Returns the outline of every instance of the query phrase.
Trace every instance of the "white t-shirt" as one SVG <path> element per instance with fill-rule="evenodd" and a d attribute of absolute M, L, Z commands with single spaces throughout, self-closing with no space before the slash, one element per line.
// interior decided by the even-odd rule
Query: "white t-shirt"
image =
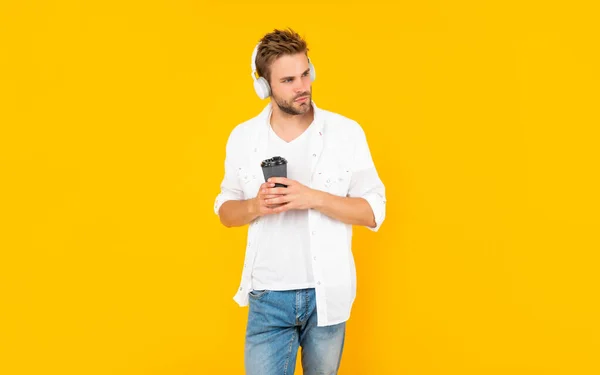
<path fill-rule="evenodd" d="M 308 218 L 308 210 L 290 210 L 284 212 L 266 215 L 262 217 L 266 235 L 260 237 L 254 268 L 252 274 L 252 288 L 258 290 L 288 290 L 308 288 L 314 288 L 314 278 L 310 258 L 310 244 Z M 310 177 L 311 161 L 309 155 L 309 134 L 314 128 L 313 123 L 300 135 L 289 143 L 281 139 L 273 130 L 269 123 L 268 146 L 268 157 L 281 156 L 287 160 L 287 177 L 308 186 L 310 185 Z"/>

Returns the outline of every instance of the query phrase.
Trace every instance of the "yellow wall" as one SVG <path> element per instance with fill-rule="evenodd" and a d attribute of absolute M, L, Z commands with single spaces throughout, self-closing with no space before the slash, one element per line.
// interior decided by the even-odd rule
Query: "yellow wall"
<path fill-rule="evenodd" d="M 184 1 L 0 1 L 0 374 L 36 374 L 242 374 L 246 311 L 233 302 L 242 267 L 246 228 L 226 229 L 211 210 L 222 177 L 225 142 L 233 126 L 257 114 L 265 104 L 253 93 L 249 64 L 255 41 L 274 28 L 293 27 L 307 38 L 318 76 L 313 88 L 317 105 L 357 120 L 364 128 L 388 196 L 387 218 L 379 233 L 356 227 L 353 245 L 358 269 L 358 296 L 349 325 L 341 374 L 481 375 L 496 374 L 600 374 L 598 218 L 598 99 L 597 12 L 575 1 L 561 7 L 538 0 L 524 7 L 521 2 L 409 1 L 391 5 L 381 1 L 230 2 Z"/>

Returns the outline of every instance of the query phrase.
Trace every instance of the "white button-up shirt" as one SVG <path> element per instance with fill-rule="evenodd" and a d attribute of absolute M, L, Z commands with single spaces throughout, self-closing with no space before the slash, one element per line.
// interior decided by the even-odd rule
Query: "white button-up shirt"
<path fill-rule="evenodd" d="M 311 161 L 311 183 L 308 187 L 344 197 L 362 197 L 368 202 L 374 214 L 376 226 L 369 230 L 378 231 L 385 218 L 386 206 L 385 188 L 377 173 L 363 129 L 357 122 L 335 113 L 318 108 L 313 101 L 315 130 L 311 133 L 309 141 L 309 157 Z M 330 217 L 314 209 L 309 209 L 310 256 L 315 280 L 316 303 L 318 326 L 334 325 L 349 320 L 352 305 L 356 296 L 356 270 L 351 248 L 352 226 Z M 218 216 L 221 205 L 228 200 L 242 200 L 256 197 L 264 178 L 260 162 L 274 155 L 267 155 L 269 120 L 272 108 L 270 102 L 259 115 L 236 126 L 232 131 L 226 144 L 225 175 L 220 186 L 221 190 L 215 200 L 214 211 Z M 246 306 L 250 303 L 248 294 L 252 289 L 252 272 L 259 238 L 266 235 L 262 225 L 261 216 L 249 223 L 247 244 L 240 285 L 233 299 L 241 306 Z"/>

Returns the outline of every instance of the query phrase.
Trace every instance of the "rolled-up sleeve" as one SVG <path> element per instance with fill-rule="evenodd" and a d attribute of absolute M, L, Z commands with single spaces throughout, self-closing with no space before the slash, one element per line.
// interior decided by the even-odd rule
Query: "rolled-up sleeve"
<path fill-rule="evenodd" d="M 220 192 L 217 196 L 214 203 L 214 211 L 216 215 L 219 215 L 219 210 L 222 204 L 230 200 L 240 200 L 244 199 L 244 193 L 237 174 L 237 166 L 239 158 L 238 155 L 240 151 L 235 142 L 235 131 L 232 131 L 228 139 L 226 146 L 226 153 L 224 165 L 224 177 L 220 186 Z"/>
<path fill-rule="evenodd" d="M 373 231 L 378 231 L 384 221 L 386 213 L 386 202 L 385 187 L 379 176 L 371 155 L 365 133 L 361 126 L 356 123 L 356 139 L 353 158 L 352 169 L 352 175 L 350 183 L 348 197 L 360 197 L 365 199 L 369 204 L 373 212 L 376 224 L 375 227 L 366 227 Z"/>

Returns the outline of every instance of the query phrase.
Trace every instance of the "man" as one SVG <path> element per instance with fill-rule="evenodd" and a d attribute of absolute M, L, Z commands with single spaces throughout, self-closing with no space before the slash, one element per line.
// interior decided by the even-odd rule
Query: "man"
<path fill-rule="evenodd" d="M 249 224 L 246 252 L 240 287 L 233 299 L 241 306 L 249 306 L 245 346 L 245 368 L 248 375 L 274 375 L 293 374 L 298 348 L 302 347 L 302 367 L 305 375 L 337 374 L 343 350 L 345 328 L 356 293 L 355 265 L 351 249 L 352 225 L 363 225 L 377 232 L 385 218 L 385 189 L 374 165 L 364 131 L 358 123 L 341 115 L 318 108 L 312 100 L 312 82 L 315 77 L 306 42 L 292 30 L 275 30 L 261 39 L 252 56 L 252 72 L 256 93 L 262 98 L 270 97 L 270 102 L 259 115 L 234 127 L 226 144 L 225 175 L 214 208 L 224 226 L 235 227 Z M 275 177 L 264 183 L 261 161 L 279 155 L 287 160 L 287 178 Z M 288 187 L 275 187 L 276 182 Z"/>

